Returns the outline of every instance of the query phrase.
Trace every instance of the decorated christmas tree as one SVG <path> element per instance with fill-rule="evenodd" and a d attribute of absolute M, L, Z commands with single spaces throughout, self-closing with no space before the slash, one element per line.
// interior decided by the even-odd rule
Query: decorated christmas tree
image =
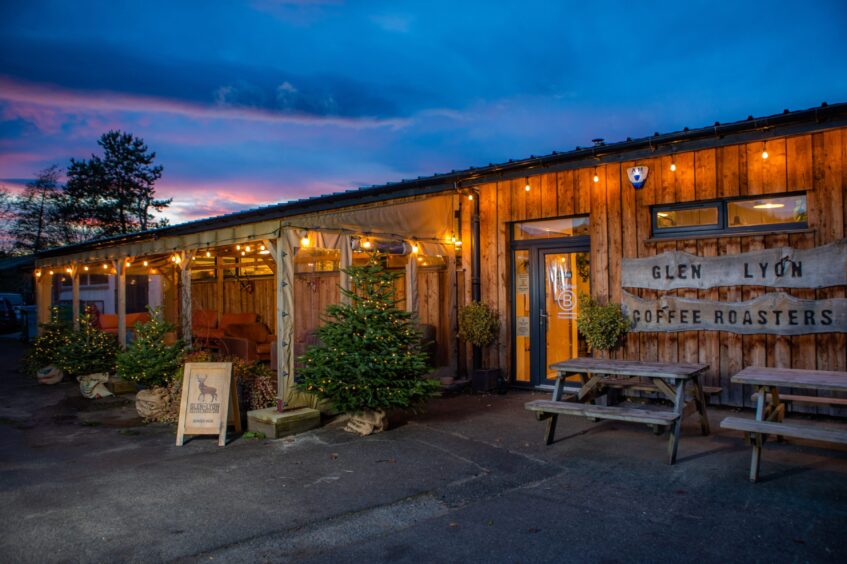
<path fill-rule="evenodd" d="M 117 356 L 117 374 L 124 379 L 138 382 L 150 386 L 165 386 L 181 366 L 184 347 L 181 341 L 166 345 L 166 334 L 175 331 L 174 326 L 163 320 L 159 309 L 150 310 L 151 320 L 144 324 L 137 324 L 134 329 L 135 338 L 131 345 Z"/>
<path fill-rule="evenodd" d="M 352 267 L 346 270 L 351 279 L 352 291 L 341 290 L 350 303 L 331 305 L 327 308 L 324 325 L 316 331 L 320 345 L 311 347 L 301 359 L 302 367 L 297 373 L 298 389 L 330 401 L 337 410 L 347 413 L 410 407 L 420 403 L 435 393 L 438 388 L 438 382 L 421 378 L 428 370 L 426 356 L 421 350 L 421 336 L 410 313 L 396 308 L 395 281 L 398 275 L 387 270 L 380 255 L 373 252 L 366 265 Z"/>
<path fill-rule="evenodd" d="M 58 307 L 52 307 L 51 312 L 51 317 L 49 322 L 41 324 L 41 334 L 33 340 L 32 345 L 23 357 L 23 367 L 26 374 L 35 375 L 37 371 L 51 365 L 58 364 L 60 350 L 68 341 L 71 330 L 70 325 L 60 319 Z"/>
<path fill-rule="evenodd" d="M 69 332 L 66 341 L 59 349 L 57 363 L 64 372 L 73 376 L 79 376 L 97 373 L 103 373 L 114 374 L 115 368 L 116 356 L 119 350 L 119 346 L 114 336 L 104 332 L 95 327 L 90 314 L 85 314 L 80 317 L 80 325 L 79 330 Z"/>

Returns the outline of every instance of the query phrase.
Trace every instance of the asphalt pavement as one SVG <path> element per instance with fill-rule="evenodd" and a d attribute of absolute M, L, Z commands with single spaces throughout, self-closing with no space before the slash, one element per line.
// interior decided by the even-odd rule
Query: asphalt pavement
<path fill-rule="evenodd" d="M 556 444 L 543 446 L 543 425 L 522 407 L 525 402 L 547 394 L 512 391 L 504 395 L 460 395 L 432 400 L 425 413 L 393 418 L 391 430 L 363 438 L 346 433 L 336 421 L 314 431 L 276 441 L 234 437 L 227 446 L 218 448 L 215 437 L 194 439 L 176 448 L 173 427 L 141 423 L 128 396 L 83 400 L 74 382 L 42 387 L 16 370 L 22 345 L 6 338 L 0 347 L 0 562 L 414 562 L 688 562 L 693 561 L 844 562 L 847 557 L 847 452 L 809 443 L 766 444 L 760 484 L 748 483 L 749 452 L 739 434 L 719 432 L 718 421 L 735 410 L 711 408 L 713 435 L 702 437 L 694 417 L 683 428 L 677 465 L 665 464 L 666 440 L 640 425 L 560 418 Z"/>

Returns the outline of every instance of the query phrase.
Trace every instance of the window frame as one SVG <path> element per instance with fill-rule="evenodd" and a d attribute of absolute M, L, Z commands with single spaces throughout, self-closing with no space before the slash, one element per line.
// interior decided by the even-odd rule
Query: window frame
<path fill-rule="evenodd" d="M 682 238 L 687 235 L 695 236 L 706 235 L 725 235 L 777 231 L 788 231 L 808 229 L 808 221 L 778 223 L 732 227 L 728 225 L 727 216 L 728 206 L 730 202 L 764 200 L 776 198 L 789 198 L 795 196 L 803 196 L 806 201 L 806 211 L 808 215 L 808 191 L 793 191 L 773 194 L 750 195 L 686 202 L 682 203 L 658 204 L 650 207 L 651 219 L 651 236 L 655 239 L 665 239 Z M 718 212 L 718 220 L 717 224 L 662 228 L 657 225 L 658 213 L 665 211 L 674 211 L 704 207 L 716 207 Z"/>

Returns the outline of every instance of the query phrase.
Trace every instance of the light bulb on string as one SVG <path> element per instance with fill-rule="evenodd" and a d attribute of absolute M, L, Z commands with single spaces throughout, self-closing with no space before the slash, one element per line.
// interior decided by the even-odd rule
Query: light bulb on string
<path fill-rule="evenodd" d="M 764 141 L 763 144 L 763 150 L 761 155 L 762 159 L 767 159 L 769 156 L 766 145 L 766 141 Z"/>
<path fill-rule="evenodd" d="M 468 199 L 469 201 L 473 201 L 474 197 L 473 193 L 469 193 L 468 195 Z"/>
<path fill-rule="evenodd" d="M 676 166 L 675 162 L 672 161 L 672 162 L 669 168 L 671 172 L 675 172 L 677 170 L 677 166 Z"/>
<path fill-rule="evenodd" d="M 309 247 L 310 243 L 310 240 L 308 235 L 306 235 L 302 237 L 300 242 L 302 247 Z"/>
<path fill-rule="evenodd" d="M 529 182 L 528 178 L 526 179 L 525 190 L 526 192 L 530 192 L 531 188 L 530 182 Z"/>
<path fill-rule="evenodd" d="M 594 170 L 593 182 L 595 183 L 599 183 L 600 179 L 599 175 L 598 174 L 596 166 Z"/>

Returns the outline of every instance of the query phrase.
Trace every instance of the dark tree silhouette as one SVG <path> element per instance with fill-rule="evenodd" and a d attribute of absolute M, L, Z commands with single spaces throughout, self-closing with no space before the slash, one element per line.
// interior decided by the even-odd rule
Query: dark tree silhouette
<path fill-rule="evenodd" d="M 156 221 L 152 212 L 160 212 L 171 204 L 171 199 L 155 199 L 155 183 L 161 176 L 163 167 L 153 164 L 156 154 L 150 151 L 142 139 L 120 131 L 108 131 L 97 141 L 103 152 L 103 156 L 93 155 L 87 160 L 71 160 L 67 175 L 68 181 L 62 200 L 62 212 L 68 219 L 87 226 L 96 231 L 98 236 L 118 235 L 165 225 L 162 220 Z"/>

